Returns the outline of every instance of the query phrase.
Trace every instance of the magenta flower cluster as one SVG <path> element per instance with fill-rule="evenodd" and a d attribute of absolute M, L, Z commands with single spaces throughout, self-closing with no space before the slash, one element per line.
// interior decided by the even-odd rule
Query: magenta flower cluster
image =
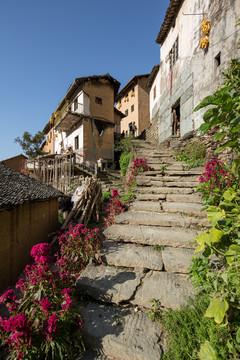
<path fill-rule="evenodd" d="M 107 206 L 106 212 L 108 212 L 108 215 L 105 219 L 104 217 L 105 224 L 105 228 L 106 228 L 114 224 L 116 216 L 125 211 L 125 207 L 120 200 L 120 196 L 117 190 L 115 189 L 114 188 L 112 195 L 112 196 L 109 200 L 109 204 L 108 202 Z"/>
<path fill-rule="evenodd" d="M 216 159 L 214 159 L 206 164 L 205 169 L 206 171 L 201 175 L 199 179 L 199 183 L 204 185 L 203 186 L 205 187 L 205 191 L 211 192 L 215 190 L 217 187 L 220 191 L 221 190 L 231 185 L 234 181 L 235 175 L 234 175 L 228 170 L 223 162 Z"/>
<path fill-rule="evenodd" d="M 57 261 L 56 263 L 61 279 L 65 281 L 73 284 L 80 273 L 86 266 L 90 258 L 95 259 L 97 258 L 98 262 L 101 262 L 100 255 L 100 248 L 102 243 L 102 239 L 100 237 L 98 228 L 92 229 L 87 228 L 82 224 L 77 225 L 74 227 L 70 223 L 69 230 L 63 234 L 59 235 L 58 239 L 60 246 L 60 252 L 57 256 Z"/>
<path fill-rule="evenodd" d="M 131 174 L 126 185 L 129 187 L 133 187 L 135 185 L 136 181 L 136 177 L 139 173 L 144 172 L 150 170 L 150 166 L 147 165 L 147 162 L 146 158 L 136 158 L 134 161 L 134 163 L 132 169 Z"/>
<path fill-rule="evenodd" d="M 2 345 L 7 346 L 11 355 L 11 359 L 28 359 L 28 354 L 31 352 L 41 351 L 45 354 L 56 343 L 62 344 L 68 335 L 68 345 L 72 337 L 72 331 L 78 331 L 79 324 L 83 324 L 81 316 L 73 310 L 74 301 L 71 295 L 72 291 L 59 276 L 57 271 L 53 270 L 51 252 L 51 246 L 45 242 L 34 246 L 30 252 L 35 261 L 33 265 L 27 265 L 24 271 L 26 277 L 17 281 L 16 288 L 20 288 L 21 294 L 18 299 L 13 290 L 6 291 L 0 298 L 0 303 L 5 304 L 9 312 L 9 318 L 2 319 L 0 316 L 0 336 Z M 93 230 L 85 229 L 84 226 L 80 226 L 76 229 L 69 229 L 72 234 L 71 241 L 78 236 L 78 232 L 82 231 L 84 235 L 90 238 L 98 233 L 98 229 Z M 58 259 L 64 262 L 71 261 L 64 255 L 64 259 Z M 62 245 L 67 246 L 62 237 Z M 65 328 L 70 329 L 70 333 L 65 332 Z M 71 259 L 77 255 L 72 253 Z M 41 349 L 38 347 L 41 343 Z"/>

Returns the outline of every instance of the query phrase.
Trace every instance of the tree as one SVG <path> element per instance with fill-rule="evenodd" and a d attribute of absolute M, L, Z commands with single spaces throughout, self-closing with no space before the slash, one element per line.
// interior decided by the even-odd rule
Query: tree
<path fill-rule="evenodd" d="M 38 156 L 38 155 L 42 155 L 45 154 L 41 150 L 41 146 L 44 140 L 45 136 L 43 132 L 39 131 L 33 136 L 29 132 L 25 131 L 23 134 L 22 138 L 16 137 L 18 138 L 15 138 L 14 142 L 18 143 L 22 148 L 25 154 L 30 157 L 34 158 Z"/>

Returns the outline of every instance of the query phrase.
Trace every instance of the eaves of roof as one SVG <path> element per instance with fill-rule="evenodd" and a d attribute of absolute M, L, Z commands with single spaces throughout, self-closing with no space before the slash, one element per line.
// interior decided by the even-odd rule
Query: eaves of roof
<path fill-rule="evenodd" d="M 123 118 L 124 117 L 126 117 L 126 115 L 124 114 L 119 110 L 115 107 L 114 106 L 114 111 Z"/>
<path fill-rule="evenodd" d="M 146 85 L 148 88 L 152 88 L 151 87 L 156 77 L 159 70 L 160 65 L 159 64 L 154 66 L 153 66 L 152 70 L 150 74 L 146 83 Z"/>
<path fill-rule="evenodd" d="M 0 210 L 8 210 L 24 204 L 25 203 L 44 201 L 61 197 L 65 195 L 61 192 L 50 186 L 42 183 L 35 179 L 27 175 L 22 174 L 0 163 Z"/>
<path fill-rule="evenodd" d="M 173 22 L 177 15 L 184 0 L 170 0 L 170 3 L 166 12 L 165 17 L 157 37 L 156 42 L 157 43 L 161 45 L 164 41 Z"/>
<path fill-rule="evenodd" d="M 56 111 L 59 111 L 62 107 L 65 104 L 66 100 L 71 100 L 71 98 L 75 92 L 84 82 L 96 80 L 96 81 L 99 80 L 103 79 L 107 80 L 113 85 L 114 89 L 114 96 L 115 98 L 117 94 L 120 86 L 120 82 L 119 82 L 115 79 L 108 73 L 104 75 L 95 75 L 78 78 L 76 78 L 74 82 L 69 87 L 65 96 L 60 103 L 57 108 Z"/>
<path fill-rule="evenodd" d="M 116 102 L 123 96 L 126 91 L 130 89 L 133 85 L 137 83 L 137 80 L 143 78 L 143 77 L 147 77 L 149 76 L 149 72 L 148 74 L 136 75 L 130 79 L 128 83 L 120 90 L 116 97 Z"/>

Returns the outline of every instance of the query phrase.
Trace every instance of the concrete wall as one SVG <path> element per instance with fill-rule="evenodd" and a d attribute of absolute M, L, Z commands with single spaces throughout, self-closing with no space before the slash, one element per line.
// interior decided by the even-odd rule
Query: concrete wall
<path fill-rule="evenodd" d="M 159 77 L 160 97 L 158 102 L 158 106 L 151 107 L 152 117 L 159 111 L 158 120 L 159 141 L 161 142 L 172 135 L 172 109 L 178 100 L 180 103 L 180 135 L 182 136 L 192 130 L 198 129 L 202 122 L 202 115 L 204 111 L 193 113 L 193 110 L 204 97 L 212 93 L 216 90 L 216 86 L 222 83 L 222 72 L 230 66 L 231 58 L 238 57 L 240 53 L 237 47 L 239 36 L 235 26 L 237 20 L 240 16 L 240 6 L 238 1 L 228 0 L 221 2 L 218 0 L 185 0 L 182 5 L 176 18 L 175 25 L 169 29 L 168 34 L 161 47 L 161 56 Z M 199 42 L 202 35 L 200 28 L 204 15 L 183 15 L 188 14 L 205 13 L 210 21 L 211 28 L 209 37 L 210 41 L 208 50 L 203 50 L 199 48 Z M 172 76 L 170 69 L 169 53 L 178 36 L 179 42 L 179 57 L 172 69 Z M 217 66 L 215 58 L 221 51 L 221 65 Z M 152 92 L 155 84 L 154 82 L 150 91 Z"/>
<path fill-rule="evenodd" d="M 27 264 L 31 261 L 30 251 L 33 245 L 39 243 L 48 241 L 48 234 L 57 230 L 58 226 L 58 203 L 57 199 L 42 202 L 28 203 L 22 206 L 17 207 L 12 210 L 0 212 L 0 227 L 1 231 L 0 246 L 0 291 L 7 287 L 15 284 L 18 276 L 23 270 Z"/>

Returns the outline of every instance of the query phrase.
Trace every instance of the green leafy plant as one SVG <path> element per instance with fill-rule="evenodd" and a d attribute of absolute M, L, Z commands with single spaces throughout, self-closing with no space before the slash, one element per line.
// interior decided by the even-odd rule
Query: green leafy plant
<path fill-rule="evenodd" d="M 119 160 L 120 168 L 122 175 L 125 176 L 127 172 L 128 167 L 130 160 L 130 154 L 128 153 L 123 152 L 121 155 Z"/>
<path fill-rule="evenodd" d="M 232 333 L 229 328 L 221 327 L 210 318 L 204 317 L 204 314 L 209 304 L 209 300 L 208 295 L 203 292 L 193 298 L 188 300 L 188 306 L 182 306 L 177 310 L 162 310 L 160 304 L 154 299 L 152 313 L 150 314 L 152 318 L 158 321 L 163 325 L 166 332 L 167 348 L 166 352 L 162 356 L 162 360 L 187 360 L 191 359 L 196 360 L 206 351 L 210 349 L 212 354 L 216 355 L 216 359 L 221 360 L 229 359 L 229 350 L 227 343 L 232 343 Z M 214 357 L 206 358 L 205 359 L 201 358 L 203 360 L 214 360 Z M 234 359 L 233 354 L 232 355 L 231 359 Z"/>
<path fill-rule="evenodd" d="M 14 142 L 18 143 L 22 148 L 25 154 L 31 158 L 35 158 L 39 155 L 43 155 L 44 154 L 42 150 L 41 151 L 41 146 L 44 140 L 45 136 L 43 132 L 39 131 L 34 135 L 32 135 L 28 132 L 26 130 L 23 134 L 22 138 L 16 137 L 18 138 L 15 138 Z"/>
<path fill-rule="evenodd" d="M 197 111 L 205 107 L 212 106 L 204 113 L 203 118 L 204 122 L 199 129 L 200 134 L 204 134 L 212 128 L 216 126 L 220 129 L 214 134 L 214 140 L 217 141 L 221 140 L 224 143 L 219 145 L 215 152 L 217 153 L 228 147 L 230 147 L 233 153 L 239 153 L 240 147 L 239 139 L 240 121 L 240 97 L 239 93 L 240 85 L 239 77 L 240 69 L 240 59 L 234 59 L 230 68 L 225 74 L 224 73 L 226 86 L 203 99 L 199 105 L 193 111 Z"/>
<path fill-rule="evenodd" d="M 107 202 L 111 197 L 111 192 L 102 192 L 102 197 L 104 202 Z"/>
<path fill-rule="evenodd" d="M 205 153 L 206 155 L 205 145 L 199 142 L 200 141 L 195 141 L 195 142 L 187 144 L 184 150 L 184 151 L 179 152 L 181 153 L 175 155 L 177 161 L 183 161 L 187 163 L 187 164 L 186 168 L 190 169 L 196 167 L 205 165 Z"/>

